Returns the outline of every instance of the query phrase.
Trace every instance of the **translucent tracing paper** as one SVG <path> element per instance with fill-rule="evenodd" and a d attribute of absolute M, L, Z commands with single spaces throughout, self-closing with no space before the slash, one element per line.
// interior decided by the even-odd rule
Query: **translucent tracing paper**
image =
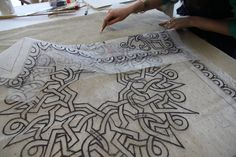
<path fill-rule="evenodd" d="M 155 32 L 141 35 L 141 34 L 113 40 L 91 44 L 64 45 L 60 45 L 32 39 L 28 38 L 23 39 L 4 52 L 0 54 L 0 60 L 2 65 L 1 72 L 0 76 L 9 78 L 11 75 L 15 76 L 21 69 L 24 63 L 29 64 L 35 64 L 35 60 L 42 62 L 46 65 L 39 65 L 42 66 L 48 66 L 52 64 L 59 68 L 70 67 L 74 69 L 84 69 L 98 72 L 109 73 L 116 73 L 139 69 L 152 66 L 156 66 L 189 60 L 194 58 L 181 43 L 177 35 L 174 31 L 163 31 L 161 32 Z M 10 71 L 6 69 L 12 66 L 13 66 Z"/>

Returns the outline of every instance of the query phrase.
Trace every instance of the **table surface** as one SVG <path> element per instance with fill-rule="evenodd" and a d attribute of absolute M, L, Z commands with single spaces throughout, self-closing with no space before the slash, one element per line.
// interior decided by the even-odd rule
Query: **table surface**
<path fill-rule="evenodd" d="M 21 18 L 8 19 L 0 20 L 0 31 L 8 30 L 18 28 L 27 26 L 40 23 L 63 19 L 72 17 L 77 16 L 82 16 L 84 15 L 86 10 L 88 10 L 88 14 L 91 14 L 96 12 L 99 11 L 87 6 L 81 8 L 77 11 L 75 13 L 59 15 L 55 16 L 48 17 L 47 15 L 38 16 L 20 17 Z M 18 15 L 23 15 L 41 11 L 43 11 L 47 10 L 51 8 L 48 2 L 44 2 L 46 3 L 39 3 L 27 5 L 19 6 L 15 7 L 15 14 Z"/>

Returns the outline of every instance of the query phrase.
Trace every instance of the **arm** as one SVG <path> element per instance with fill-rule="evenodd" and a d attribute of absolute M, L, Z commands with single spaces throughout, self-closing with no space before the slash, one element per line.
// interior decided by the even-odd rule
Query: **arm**
<path fill-rule="evenodd" d="M 230 35 L 229 31 L 228 22 L 225 20 L 215 20 L 206 18 L 198 17 L 190 17 L 190 19 L 192 27 L 195 27 L 203 30 L 210 31 L 226 35 Z"/>
<path fill-rule="evenodd" d="M 228 25 L 229 27 L 229 32 L 236 40 L 236 18 L 234 18 L 230 20 Z"/>
<path fill-rule="evenodd" d="M 102 30 L 100 31 L 104 31 L 103 30 L 107 25 L 111 25 L 118 22 L 123 20 L 128 16 L 133 13 L 135 13 L 152 9 L 158 8 L 162 5 L 162 1 L 164 0 L 148 0 L 144 1 L 140 0 L 136 0 L 135 2 L 128 6 L 123 8 L 119 8 L 111 10 L 108 11 L 108 13 L 105 18 L 102 26 Z"/>
<path fill-rule="evenodd" d="M 160 24 L 160 25 L 165 27 L 169 29 L 179 29 L 183 28 L 192 27 L 198 28 L 202 30 L 214 32 L 226 35 L 230 35 L 229 27 L 228 22 L 227 20 L 217 20 L 206 18 L 195 16 L 189 16 L 187 17 L 183 17 L 172 19 L 169 21 L 164 22 Z"/>
<path fill-rule="evenodd" d="M 126 8 L 130 8 L 128 9 L 132 12 L 130 13 L 135 13 L 143 11 L 145 11 L 153 9 L 157 9 L 163 4 L 162 2 L 164 1 L 160 0 L 147 0 L 141 1 L 143 0 L 138 0 L 136 1 Z"/>
<path fill-rule="evenodd" d="M 233 8 L 232 11 L 234 13 L 234 17 L 230 18 L 232 19 L 227 19 L 221 20 L 211 19 L 200 17 L 194 16 L 177 18 L 169 21 L 164 22 L 159 25 L 161 25 L 167 28 L 171 28 L 178 29 L 189 27 L 195 27 L 204 30 L 218 33 L 226 35 L 233 36 L 236 40 L 236 0 L 229 0 L 230 4 L 232 7 Z"/>

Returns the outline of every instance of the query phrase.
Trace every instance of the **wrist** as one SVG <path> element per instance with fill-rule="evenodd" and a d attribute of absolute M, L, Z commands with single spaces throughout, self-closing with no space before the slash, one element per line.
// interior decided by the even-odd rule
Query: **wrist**
<path fill-rule="evenodd" d="M 190 16 L 189 18 L 190 24 L 189 22 L 190 27 L 198 27 L 199 17 L 195 16 Z"/>
<path fill-rule="evenodd" d="M 147 4 L 147 0 L 138 0 L 134 3 L 132 3 L 134 4 L 129 6 L 129 10 L 132 11 L 129 13 L 137 13 L 145 10 Z"/>
<path fill-rule="evenodd" d="M 142 2 L 144 6 L 144 11 L 148 6 L 148 0 L 138 0 Z"/>

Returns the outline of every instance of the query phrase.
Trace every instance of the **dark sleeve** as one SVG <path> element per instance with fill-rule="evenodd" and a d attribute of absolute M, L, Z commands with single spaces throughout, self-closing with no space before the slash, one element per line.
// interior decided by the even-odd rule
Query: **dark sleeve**
<path fill-rule="evenodd" d="M 229 31 L 231 35 L 235 38 L 236 38 L 236 0 L 230 0 L 230 3 L 233 9 L 234 10 L 232 10 L 234 14 L 234 18 L 229 21 L 229 26 L 228 24 L 229 28 Z"/>
<path fill-rule="evenodd" d="M 171 0 L 162 0 L 162 3 L 165 4 L 169 2 Z"/>

